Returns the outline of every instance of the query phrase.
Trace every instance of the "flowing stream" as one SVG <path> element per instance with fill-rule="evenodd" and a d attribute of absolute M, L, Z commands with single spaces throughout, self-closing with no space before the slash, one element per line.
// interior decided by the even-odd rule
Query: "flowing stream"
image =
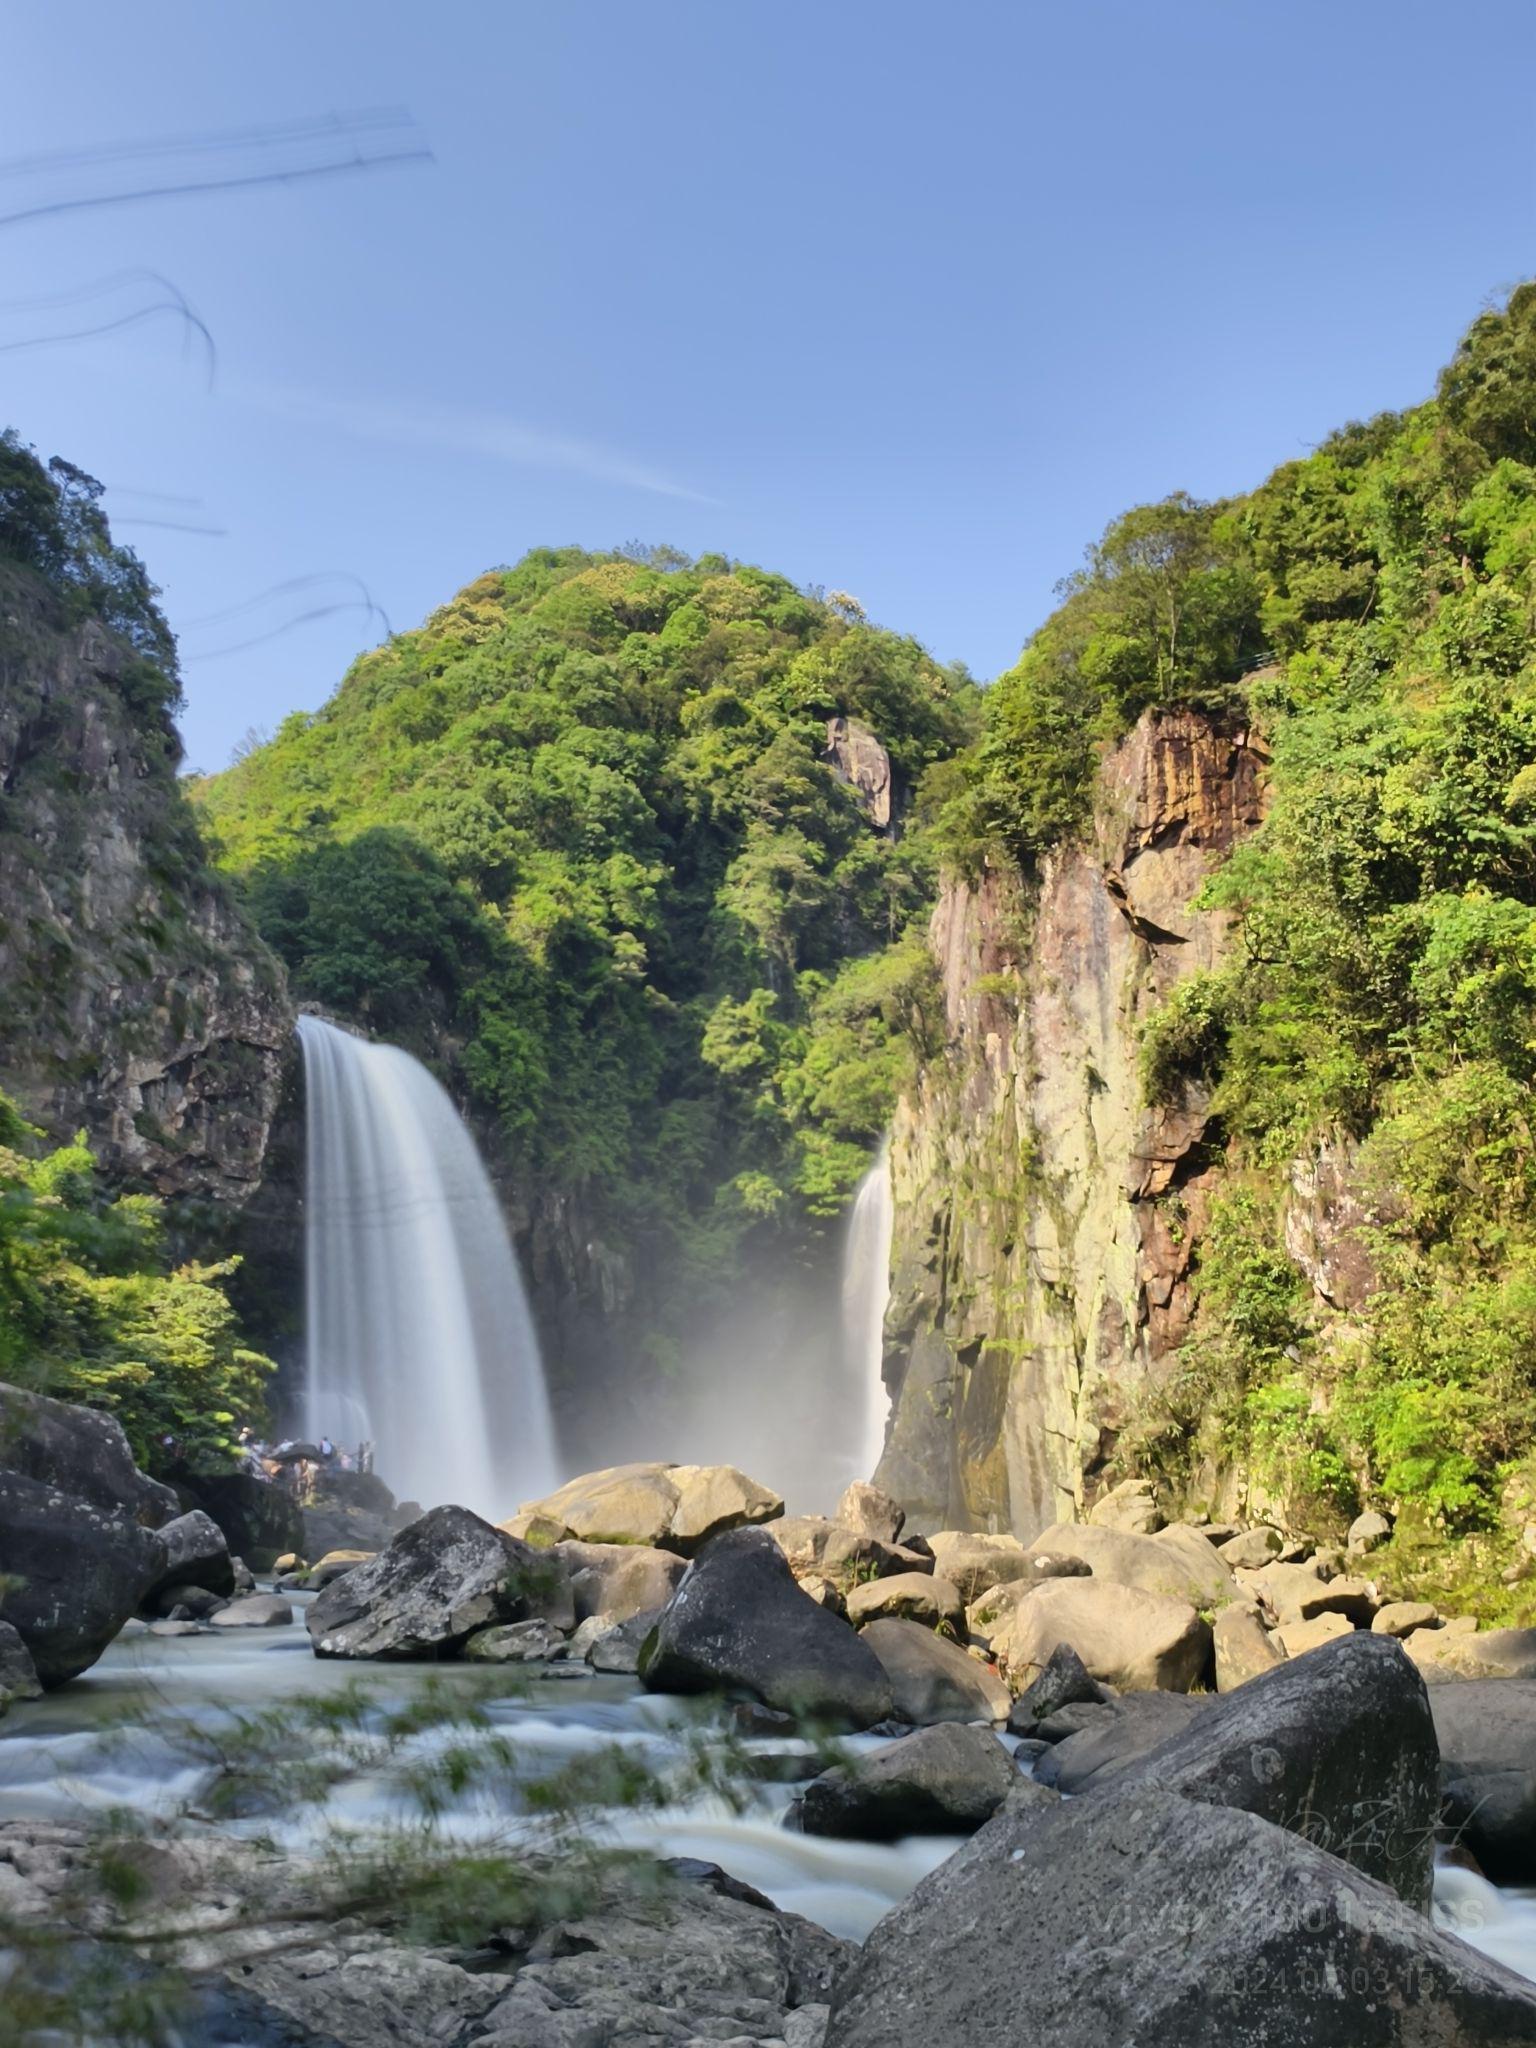
<path fill-rule="evenodd" d="M 514 1675 L 463 1664 L 362 1666 L 313 1659 L 299 1601 L 299 1621 L 287 1628 L 162 1640 L 133 1624 L 88 1674 L 46 1699 L 14 1705 L 0 1730 L 0 1818 L 81 1823 L 118 1807 L 145 1816 L 198 1815 L 211 1773 L 208 1747 L 235 1718 L 360 1685 L 384 1706 L 398 1707 L 430 1685 L 462 1688 L 467 1699 L 489 1683 L 478 1729 L 441 1724 L 411 1738 L 405 1762 L 425 1762 L 450 1744 L 497 1745 L 494 1771 L 448 1804 L 439 1825 L 464 1843 L 517 1839 L 519 1785 L 572 1767 L 596 1789 L 604 1783 L 603 1759 L 616 1751 L 663 1779 L 677 1775 L 678 1797 L 651 1810 L 604 1807 L 598 1790 L 583 1825 L 601 1843 L 714 1861 L 776 1902 L 856 1940 L 960 1844 L 957 1838 L 932 1836 L 879 1845 L 802 1836 L 781 1826 L 795 1787 L 759 1767 L 807 1747 L 783 1737 L 746 1742 L 732 1756 L 743 1777 L 734 1798 L 690 1788 L 689 1761 L 718 1725 L 697 1703 L 645 1694 L 634 1679 L 590 1674 L 586 1667 L 526 1667 Z M 1536 1978 L 1536 1891 L 1503 1890 L 1461 1867 L 1436 1870 L 1436 1922 L 1526 1977 Z M 345 1829 L 367 1831 L 404 1818 L 396 1782 L 364 1769 L 339 1780 L 317 1804 L 216 1824 L 231 1834 L 268 1838 L 301 1852 Z M 854 1753 L 880 1746 L 879 1738 L 857 1737 L 843 1745 Z"/>
<path fill-rule="evenodd" d="M 890 1294 L 890 1262 L 894 1217 L 894 1204 L 887 1145 L 882 1147 L 875 1163 L 859 1185 L 850 1214 L 844 1257 L 842 1303 L 845 1354 L 857 1379 L 858 1418 L 854 1477 L 871 1479 L 882 1454 L 889 1412 L 889 1397 L 883 1381 L 884 1322 Z"/>
<path fill-rule="evenodd" d="M 503 1215 L 472 1138 L 444 1089 L 420 1063 L 400 1049 L 363 1040 L 314 1016 L 299 1018 L 306 1086 L 306 1434 L 348 1444 L 373 1443 L 376 1465 L 398 1496 L 430 1507 L 452 1501 L 499 1521 L 558 1483 L 553 1429 L 536 1335 Z"/>

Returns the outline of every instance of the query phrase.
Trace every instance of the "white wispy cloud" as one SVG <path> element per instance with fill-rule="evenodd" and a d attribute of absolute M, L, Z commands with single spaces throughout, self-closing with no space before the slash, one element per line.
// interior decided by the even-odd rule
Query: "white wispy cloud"
<path fill-rule="evenodd" d="M 224 395 L 302 424 L 339 431 L 364 440 L 473 456 L 518 466 L 564 472 L 672 498 L 707 504 L 718 501 L 654 470 L 617 449 L 578 437 L 540 429 L 501 412 L 438 402 L 349 396 L 294 387 L 242 382 L 225 382 Z"/>

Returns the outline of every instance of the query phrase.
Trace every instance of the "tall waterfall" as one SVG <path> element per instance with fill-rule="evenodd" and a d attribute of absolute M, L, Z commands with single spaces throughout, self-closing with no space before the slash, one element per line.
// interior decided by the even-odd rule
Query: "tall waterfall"
<path fill-rule="evenodd" d="M 876 1161 L 859 1185 L 851 1211 L 844 1254 L 842 1298 L 845 1355 L 856 1377 L 855 1477 L 871 1478 L 883 1451 L 890 1402 L 882 1375 L 884 1322 L 890 1291 L 890 1261 L 894 1216 L 888 1147 L 883 1145 Z"/>
<path fill-rule="evenodd" d="M 305 1068 L 307 1152 L 306 1247 L 307 1352 L 305 1430 L 312 1439 L 324 1433 L 342 1445 L 373 1441 L 377 1471 L 401 1498 L 464 1505 L 496 1521 L 557 1483 L 554 1437 L 536 1335 L 500 1207 L 472 1138 L 446 1092 L 420 1063 L 400 1049 L 368 1042 L 312 1016 L 298 1023 Z"/>

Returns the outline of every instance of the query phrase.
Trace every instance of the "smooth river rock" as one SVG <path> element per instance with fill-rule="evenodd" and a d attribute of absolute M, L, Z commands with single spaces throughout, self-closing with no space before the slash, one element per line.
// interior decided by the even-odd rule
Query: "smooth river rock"
<path fill-rule="evenodd" d="M 625 1544 L 667 1549 L 689 1557 L 718 1534 L 782 1517 L 783 1499 L 731 1465 L 695 1466 L 643 1462 L 612 1467 L 579 1476 L 543 1499 L 523 1505 L 504 1531 L 602 1545 Z"/>
<path fill-rule="evenodd" d="M 855 1586 L 846 1595 L 845 1610 L 847 1618 L 857 1628 L 879 1618 L 898 1618 L 946 1628 L 957 1641 L 965 1635 L 965 1608 L 958 1590 L 947 1580 L 934 1573 L 905 1572 L 892 1575 Z"/>
<path fill-rule="evenodd" d="M 145 1605 L 151 1604 L 162 1590 L 174 1586 L 196 1586 L 218 1597 L 227 1597 L 235 1591 L 234 1564 L 223 1532 L 204 1511 L 195 1509 L 162 1524 L 157 1532 L 166 1547 L 167 1565 L 161 1580 L 145 1594 Z"/>
<path fill-rule="evenodd" d="M 865 1729 L 893 1714 L 894 1692 L 878 1657 L 848 1625 L 801 1591 L 781 1550 L 768 1532 L 749 1528 L 717 1537 L 691 1564 L 663 1614 L 641 1660 L 641 1676 L 648 1689 L 659 1692 L 745 1691 L 772 1707 L 836 1725 Z"/>
<path fill-rule="evenodd" d="M 1439 1744 L 1445 1823 L 1471 1851 L 1488 1878 L 1502 1884 L 1536 1885 L 1536 1680 L 1490 1679 L 1431 1685 L 1429 1704 Z"/>
<path fill-rule="evenodd" d="M 893 1688 L 895 1718 L 921 1726 L 951 1721 L 1002 1721 L 1008 1714 L 1012 1695 L 996 1671 L 918 1622 L 894 1618 L 873 1620 L 861 1630 L 861 1641 L 876 1654 Z"/>
<path fill-rule="evenodd" d="M 987 1639 L 1014 1684 L 1027 1687 L 1044 1667 L 1055 1649 L 1064 1642 L 1074 1648 L 1093 1677 L 1122 1691 L 1186 1691 L 1204 1676 L 1211 1656 L 1211 1628 L 1186 1601 L 1094 1577 L 995 1587 L 968 1610 L 971 1628 Z M 1115 1532 L 1093 1531 L 1096 1536 L 1112 1536 Z M 1131 1543 L 1154 1539 L 1120 1538 Z"/>
<path fill-rule="evenodd" d="M 1094 1578 L 1183 1601 L 1195 1608 L 1214 1609 L 1239 1597 L 1236 1581 L 1208 1538 L 1187 1525 L 1172 1525 L 1151 1535 L 1081 1524 L 1058 1524 L 1046 1530 L 1030 1548 L 1030 1555 L 1075 1555 L 1090 1566 Z"/>
<path fill-rule="evenodd" d="M 822 1773 L 803 1788 L 785 1824 L 806 1834 L 872 1841 L 893 1841 L 911 1834 L 968 1834 L 990 1819 L 1015 1785 L 1023 1782 L 1010 1754 L 990 1731 L 952 1723 L 926 1727 L 887 1746 Z"/>
<path fill-rule="evenodd" d="M 600 1615 L 617 1624 L 637 1614 L 665 1606 L 688 1566 L 677 1553 L 649 1546 L 605 1544 L 566 1541 L 556 1545 L 553 1553 L 563 1560 L 569 1573 L 576 1623 Z"/>
<path fill-rule="evenodd" d="M 1536 2039 L 1536 1987 L 1481 1956 L 1355 1868 L 1250 1812 L 1204 1807 L 1160 1789 L 1121 1788 L 1032 1810 L 1007 1807 L 878 1924 L 834 1994 L 824 2048 L 1236 2048 L 1529 2048 Z"/>

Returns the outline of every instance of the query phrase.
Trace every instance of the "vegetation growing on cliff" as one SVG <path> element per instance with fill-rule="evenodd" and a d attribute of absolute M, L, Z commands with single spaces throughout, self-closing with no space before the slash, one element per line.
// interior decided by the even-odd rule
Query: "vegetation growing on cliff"
<path fill-rule="evenodd" d="M 676 1299 L 729 1294 L 737 1249 L 766 1231 L 793 1241 L 809 1221 L 840 1209 L 888 1118 L 909 1045 L 932 1034 L 931 968 L 917 932 L 934 884 L 930 777 L 968 738 L 974 692 L 964 674 L 940 668 L 912 641 L 868 625 L 851 599 L 823 599 L 753 567 L 647 549 L 604 555 L 549 548 L 471 584 L 420 629 L 360 658 L 320 714 L 289 718 L 275 739 L 200 790 L 202 808 L 267 937 L 287 962 L 297 991 L 438 1061 L 452 1057 L 469 1100 L 502 1131 L 518 1168 L 582 1196 L 612 1242 L 666 1265 Z M 906 830 L 879 831 L 828 755 L 828 721 L 840 716 L 868 729 L 888 749 Z"/>
<path fill-rule="evenodd" d="M 1085 819 L 1098 745 L 1151 704 L 1193 704 L 1257 721 L 1274 753 L 1270 815 L 1204 892 L 1241 921 L 1228 967 L 1185 984 L 1148 1031 L 1142 1059 L 1149 1098 L 1175 1101 L 1187 1084 L 1206 1089 L 1229 1144 L 1229 1182 L 1200 1255 L 1200 1314 L 1166 1413 L 1145 1419 L 1139 1451 L 1183 1470 L 1212 1450 L 1321 1523 L 1381 1500 L 1437 1527 L 1474 1528 L 1496 1518 L 1502 1490 L 1536 1441 L 1536 1147 L 1529 1098 L 1536 1058 L 1536 284 L 1476 321 L 1428 405 L 1346 428 L 1247 497 L 1204 508 L 1178 497 L 1119 520 L 988 706 L 987 727 L 952 828 L 974 848 L 980 835 L 1024 862 Z M 1292 1162 L 1331 1140 L 1368 1220 L 1356 1231 L 1377 1283 L 1347 1321 L 1324 1311 L 1285 1253 L 1281 1230 Z"/>
<path fill-rule="evenodd" d="M 259 1418 L 270 1361 L 242 1346 L 233 1311 L 222 1287 L 235 1263 L 185 1264 L 168 1271 L 163 1250 L 161 1204 L 145 1194 L 110 1196 L 98 1185 L 93 1157 L 83 1142 L 47 1149 L 5 1096 L 0 1094 L 0 1380 L 105 1408 L 123 1424 L 138 1463 L 155 1472 L 183 1459 L 195 1469 L 214 1469 L 226 1460 L 238 1422 Z"/>

